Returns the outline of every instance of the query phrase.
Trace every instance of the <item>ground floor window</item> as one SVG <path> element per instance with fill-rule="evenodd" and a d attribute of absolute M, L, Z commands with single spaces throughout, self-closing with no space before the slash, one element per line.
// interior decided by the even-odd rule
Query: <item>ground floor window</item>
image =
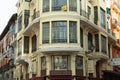
<path fill-rule="evenodd" d="M 68 70 L 69 68 L 70 63 L 69 56 L 64 56 L 66 55 L 62 56 L 52 56 L 52 62 L 53 68 L 52 66 L 53 70 Z"/>

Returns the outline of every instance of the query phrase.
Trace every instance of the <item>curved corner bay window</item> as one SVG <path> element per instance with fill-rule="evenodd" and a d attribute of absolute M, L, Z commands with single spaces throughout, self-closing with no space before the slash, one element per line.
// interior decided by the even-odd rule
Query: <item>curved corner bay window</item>
<path fill-rule="evenodd" d="M 67 0 L 52 0 L 52 11 L 60 11 L 61 10 L 63 6 L 67 5 Z"/>
<path fill-rule="evenodd" d="M 41 25 L 43 26 L 42 29 L 42 43 L 44 44 L 49 43 L 49 22 L 45 22 Z"/>
<path fill-rule="evenodd" d="M 69 61 L 69 56 L 64 56 L 66 55 L 62 56 L 52 56 L 52 60 L 53 68 L 52 66 L 53 70 L 68 70 L 70 65 L 70 61 L 69 63 L 70 59 Z"/>
<path fill-rule="evenodd" d="M 43 5 L 42 7 L 43 9 L 42 8 L 43 12 L 48 12 L 49 10 L 49 0 L 43 0 Z"/>
<path fill-rule="evenodd" d="M 77 43 L 77 22 L 73 21 L 70 21 L 69 24 L 69 39 L 70 43 Z"/>
<path fill-rule="evenodd" d="M 77 11 L 77 0 L 69 0 L 69 10 L 72 11 Z"/>
<path fill-rule="evenodd" d="M 67 22 L 65 21 L 54 21 L 56 22 L 52 22 L 52 43 L 60 43 L 67 42 Z"/>

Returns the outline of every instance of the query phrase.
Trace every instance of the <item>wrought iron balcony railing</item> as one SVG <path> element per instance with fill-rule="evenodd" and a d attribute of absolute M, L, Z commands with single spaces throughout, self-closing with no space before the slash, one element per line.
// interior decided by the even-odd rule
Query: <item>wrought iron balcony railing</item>
<path fill-rule="evenodd" d="M 38 11 L 36 11 L 32 16 L 32 20 L 33 20 L 39 17 L 40 16 L 40 12 Z"/>

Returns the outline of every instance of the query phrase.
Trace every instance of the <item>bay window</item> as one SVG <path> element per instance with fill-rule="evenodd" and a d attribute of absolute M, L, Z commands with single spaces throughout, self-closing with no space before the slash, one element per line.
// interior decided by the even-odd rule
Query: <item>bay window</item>
<path fill-rule="evenodd" d="M 42 27 L 43 25 L 42 30 L 42 42 L 43 44 L 48 43 L 49 43 L 49 22 L 47 22 L 43 23 Z"/>
<path fill-rule="evenodd" d="M 77 22 L 73 21 L 70 21 L 69 24 L 69 39 L 70 43 L 77 43 Z"/>
<path fill-rule="evenodd" d="M 67 42 L 67 22 L 65 21 L 55 21 L 53 22 L 52 23 L 52 43 L 58 43 Z"/>

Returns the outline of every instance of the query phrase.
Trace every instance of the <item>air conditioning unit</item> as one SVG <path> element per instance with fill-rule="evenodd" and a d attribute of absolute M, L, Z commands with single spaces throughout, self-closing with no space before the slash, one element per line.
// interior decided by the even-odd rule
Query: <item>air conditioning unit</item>
<path fill-rule="evenodd" d="M 67 5 L 64 5 L 61 7 L 62 11 L 67 11 Z"/>

